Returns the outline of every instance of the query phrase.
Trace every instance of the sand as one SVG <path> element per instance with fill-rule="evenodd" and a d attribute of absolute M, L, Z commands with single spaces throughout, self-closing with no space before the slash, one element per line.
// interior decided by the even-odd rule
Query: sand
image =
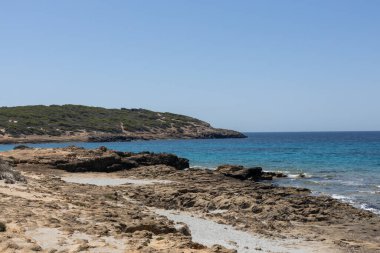
<path fill-rule="evenodd" d="M 95 176 L 97 177 L 92 176 L 92 177 L 85 174 L 77 174 L 79 175 L 63 177 L 62 180 L 66 181 L 65 182 L 81 184 L 87 184 L 101 186 L 113 186 L 127 184 L 136 185 L 140 185 L 163 184 L 167 184 L 172 182 L 168 180 L 143 179 L 123 178 L 113 178 L 102 176 Z"/>
<path fill-rule="evenodd" d="M 238 230 L 229 225 L 219 224 L 211 220 L 204 219 L 196 216 L 190 212 L 179 212 L 174 210 L 154 209 L 156 213 L 176 222 L 185 223 L 190 229 L 193 241 L 208 246 L 212 246 L 216 244 L 221 245 L 227 248 L 237 250 L 238 253 L 263 252 L 282 253 L 294 253 L 337 252 L 323 246 L 323 243 L 317 242 L 306 243 L 301 240 L 289 239 L 277 239 L 277 240 L 266 238 L 257 234 L 250 233 Z"/>

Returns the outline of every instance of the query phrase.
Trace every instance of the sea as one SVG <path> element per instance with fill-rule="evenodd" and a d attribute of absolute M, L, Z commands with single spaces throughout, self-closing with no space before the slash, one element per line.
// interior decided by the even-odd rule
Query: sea
<path fill-rule="evenodd" d="M 59 143 L 27 144 L 34 147 L 60 147 L 75 145 L 87 148 L 93 148 L 104 146 L 114 150 L 138 152 L 143 151 L 172 153 L 189 159 L 191 167 L 214 169 L 220 164 L 234 164 L 249 167 L 261 166 L 265 171 L 275 171 L 287 173 L 288 177 L 274 180 L 274 184 L 282 186 L 291 186 L 311 189 L 313 195 L 328 195 L 339 200 L 380 215 L 380 132 L 285 132 L 283 133 L 244 133 L 249 137 L 242 139 L 206 139 L 184 140 L 158 140 L 105 143 Z M 0 151 L 13 149 L 14 145 L 0 145 Z"/>

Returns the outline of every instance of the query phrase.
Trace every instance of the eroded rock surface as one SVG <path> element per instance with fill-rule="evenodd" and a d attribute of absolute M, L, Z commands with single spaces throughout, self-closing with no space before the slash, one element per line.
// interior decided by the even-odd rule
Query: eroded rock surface
<path fill-rule="evenodd" d="M 166 165 L 181 170 L 189 167 L 189 160 L 172 154 L 144 152 L 140 153 L 123 152 L 110 150 L 104 147 L 90 150 L 73 146 L 63 148 L 40 149 L 36 148 L 18 148 L 10 152 L 4 152 L 3 157 L 10 163 L 15 165 L 20 164 L 36 164 L 47 165 L 51 168 L 61 169 L 70 172 L 112 172 L 129 169 L 141 166 L 154 165 Z"/>
<path fill-rule="evenodd" d="M 262 168 L 260 167 L 246 168 L 243 166 L 225 164 L 227 165 L 220 165 L 216 170 L 216 171 L 221 173 L 226 176 L 242 180 L 251 180 L 255 181 L 266 180 L 271 180 L 274 178 L 286 177 L 286 175 L 282 173 L 278 172 L 264 172 Z"/>
<path fill-rule="evenodd" d="M 16 182 L 26 182 L 26 180 L 24 176 L 22 176 L 20 172 L 11 167 L 8 163 L 4 161 L 0 158 L 0 180 L 4 180 L 4 182 L 8 184 L 12 184 Z"/>
<path fill-rule="evenodd" d="M 105 148 L 90 150 L 71 147 L 62 149 L 24 149 L 0 153 L 1 157 L 10 162 L 28 179 L 28 185 L 0 185 L 1 209 L 0 220 L 6 227 L 6 231 L 0 234 L 0 252 L 20 252 L 62 250 L 73 252 L 116 252 L 121 249 L 125 252 L 234 252 L 221 246 L 208 247 L 193 242 L 190 230 L 154 213 L 151 208 L 156 208 L 187 211 L 221 224 L 231 225 L 236 229 L 273 238 L 277 240 L 296 239 L 320 245 L 320 252 L 380 252 L 379 235 L 380 217 L 369 212 L 358 209 L 326 196 L 312 196 L 308 190 L 289 187 L 280 187 L 273 185 L 268 181 L 259 182 L 226 176 L 220 171 L 193 169 L 183 170 L 177 169 L 183 166 L 178 158 L 148 153 L 137 154 L 111 151 Z M 69 169 L 56 169 L 63 164 L 86 167 L 84 163 L 104 157 L 101 163 L 109 166 L 121 164 L 125 159 L 138 165 L 112 173 L 69 173 Z M 104 186 L 64 182 L 62 178 L 74 176 L 125 178 L 151 180 L 152 184 L 132 184 Z M 40 242 L 50 235 L 45 231 L 55 232 L 60 239 L 58 243 L 47 246 Z M 253 176 L 244 176 L 249 179 Z"/>

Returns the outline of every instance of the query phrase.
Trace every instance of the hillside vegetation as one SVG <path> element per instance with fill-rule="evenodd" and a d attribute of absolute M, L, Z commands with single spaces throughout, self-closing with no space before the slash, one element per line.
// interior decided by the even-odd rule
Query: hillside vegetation
<path fill-rule="evenodd" d="M 155 112 L 143 109 L 109 109 L 98 107 L 93 107 L 78 105 L 62 105 L 64 106 L 53 105 L 49 106 L 38 105 L 34 106 L 0 107 L 0 136 L 19 137 L 33 135 L 41 136 L 43 135 L 56 136 L 84 134 L 95 136 L 101 134 L 133 136 L 137 138 L 148 134 L 147 138 L 167 138 L 171 137 L 180 138 L 213 138 L 242 137 L 241 134 L 233 131 L 213 128 L 207 123 L 191 117 L 176 114 Z"/>

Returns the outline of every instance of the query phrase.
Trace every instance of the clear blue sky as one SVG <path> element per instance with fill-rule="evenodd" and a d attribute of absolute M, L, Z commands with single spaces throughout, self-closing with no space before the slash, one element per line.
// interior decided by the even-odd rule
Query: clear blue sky
<path fill-rule="evenodd" d="M 197 0 L 105 1 L 101 0 L 29 1 L 0 1 L 0 106 L 39 104 L 80 104 L 110 107 L 131 107 L 173 112 L 193 116 L 210 122 L 215 126 L 250 131 L 380 130 L 380 0 L 355 1 L 345 0 L 249 0 L 245 1 Z"/>

